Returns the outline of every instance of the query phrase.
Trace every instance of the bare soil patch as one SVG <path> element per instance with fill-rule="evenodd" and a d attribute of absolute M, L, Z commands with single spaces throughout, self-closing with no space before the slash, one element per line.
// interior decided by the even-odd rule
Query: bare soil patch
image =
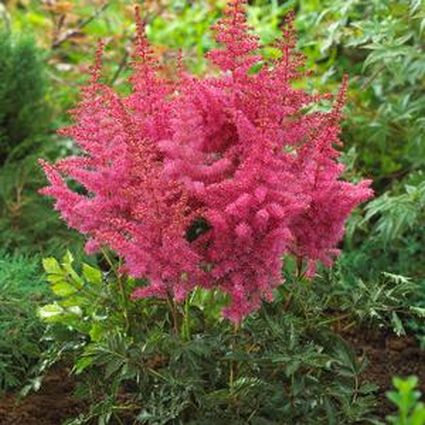
<path fill-rule="evenodd" d="M 32 393 L 25 398 L 21 400 L 15 394 L 8 394 L 0 399 L 0 425 L 61 425 L 66 419 L 74 417 L 83 409 L 83 403 L 77 400 L 73 397 L 73 393 L 75 385 L 71 377 L 67 368 L 56 368 L 47 375 L 44 380 L 41 389 L 37 392 Z"/>
<path fill-rule="evenodd" d="M 379 332 L 373 329 L 363 328 L 352 330 L 348 332 L 343 332 L 343 337 L 355 348 L 357 356 L 367 357 L 369 365 L 364 373 L 363 378 L 370 382 L 377 384 L 380 387 L 377 393 L 378 403 L 376 414 L 381 418 L 383 418 L 394 411 L 394 407 L 387 399 L 385 393 L 392 388 L 392 376 L 406 377 L 412 375 L 416 375 L 419 379 L 421 392 L 425 395 L 425 351 L 420 349 L 414 337 L 412 336 L 398 337 L 387 332 Z"/>

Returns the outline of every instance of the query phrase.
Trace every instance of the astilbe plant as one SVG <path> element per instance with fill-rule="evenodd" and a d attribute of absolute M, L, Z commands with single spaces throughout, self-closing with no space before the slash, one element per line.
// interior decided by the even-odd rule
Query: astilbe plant
<path fill-rule="evenodd" d="M 315 96 L 293 86 L 294 80 L 304 77 L 302 56 L 296 52 L 292 15 L 287 19 L 282 38 L 276 44 L 282 53 L 278 59 L 266 61 L 258 54 L 260 43 L 247 26 L 243 0 L 229 2 L 223 19 L 214 27 L 220 47 L 207 54 L 217 69 L 212 76 L 198 77 L 186 73 L 180 66 L 176 80 L 168 81 L 163 78 L 145 36 L 142 22 L 137 17 L 137 34 L 130 95 L 121 96 L 100 81 L 100 47 L 90 83 L 83 91 L 83 100 L 74 112 L 75 124 L 62 132 L 74 139 L 83 152 L 80 156 L 66 158 L 53 165 L 41 162 L 51 184 L 41 192 L 56 199 L 56 208 L 69 225 L 88 236 L 87 249 L 91 253 L 105 246 L 112 248 L 124 261 L 123 272 L 149 282 L 134 292 L 133 297 L 172 297 L 180 302 L 197 286 L 220 289 L 230 296 L 230 303 L 222 313 L 234 323 L 260 307 L 262 300 L 272 300 L 274 288 L 281 283 L 282 255 L 292 254 L 307 265 L 306 272 L 313 276 L 318 261 L 329 267 L 338 251 L 336 247 L 343 235 L 345 220 L 354 207 L 371 196 L 370 182 L 366 180 L 356 185 L 340 180 L 345 167 L 338 163 L 339 124 L 346 91 L 345 80 L 330 112 L 308 112 L 308 107 L 331 95 Z M 82 186 L 81 190 L 72 190 L 65 179 L 71 179 Z"/>

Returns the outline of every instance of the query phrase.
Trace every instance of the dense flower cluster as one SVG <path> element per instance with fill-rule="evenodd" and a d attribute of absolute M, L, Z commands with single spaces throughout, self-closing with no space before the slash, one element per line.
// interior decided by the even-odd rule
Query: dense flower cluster
<path fill-rule="evenodd" d="M 88 236 L 87 250 L 92 253 L 104 245 L 112 249 L 125 261 L 125 271 L 135 277 L 145 278 L 148 284 L 135 290 L 134 297 L 172 297 L 182 301 L 196 285 L 208 288 L 219 288 L 230 295 L 231 301 L 223 313 L 230 320 L 237 322 L 260 306 L 262 301 L 272 299 L 274 288 L 281 283 L 282 256 L 289 252 L 306 261 L 308 274 L 312 275 L 318 261 L 330 266 L 344 231 L 344 222 L 354 207 L 371 196 L 368 180 L 355 185 L 341 180 L 343 166 L 338 163 L 339 122 L 347 85 L 345 81 L 330 112 L 314 112 L 310 107 L 326 96 L 314 96 L 292 85 L 294 79 L 301 77 L 302 56 L 296 53 L 292 16 L 288 17 L 281 41 L 276 44 L 282 53 L 278 59 L 268 62 L 258 55 L 259 43 L 246 24 L 243 0 L 234 0 L 229 3 L 224 18 L 215 26 L 216 38 L 221 47 L 210 52 L 208 56 L 218 69 L 214 76 L 199 78 L 180 71 L 176 81 L 166 81 L 161 77 L 139 18 L 130 96 L 121 96 L 99 81 L 101 48 L 90 84 L 84 89 L 82 102 L 74 112 L 75 124 L 63 132 L 75 140 L 83 153 L 79 156 L 66 158 L 53 165 L 42 163 L 51 185 L 42 191 L 56 199 L 56 207 L 68 224 Z M 79 184 L 80 189 L 70 189 L 67 178 Z"/>

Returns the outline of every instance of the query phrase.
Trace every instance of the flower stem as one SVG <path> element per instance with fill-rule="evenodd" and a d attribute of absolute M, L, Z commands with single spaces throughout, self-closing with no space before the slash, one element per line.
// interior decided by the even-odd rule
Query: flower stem
<path fill-rule="evenodd" d="M 233 387 L 236 374 L 237 376 L 238 366 L 238 362 L 232 359 L 231 361 L 230 359 L 229 381 L 229 387 L 231 391 L 232 393 L 233 391 Z M 233 334 L 232 339 L 231 346 L 230 346 L 232 354 L 234 354 L 234 350 L 237 342 L 237 338 L 239 331 L 240 327 L 239 323 L 235 323 L 233 327 Z"/>
<path fill-rule="evenodd" d="M 190 334 L 190 298 L 186 298 L 184 305 L 183 318 L 182 332 L 182 336 L 184 340 L 190 340 L 191 335 Z"/>
<path fill-rule="evenodd" d="M 180 329 L 179 323 L 178 312 L 176 303 L 171 294 L 168 294 L 167 298 L 167 302 L 169 307 L 172 318 L 172 326 L 174 335 L 178 336 L 180 334 L 179 327 Z"/>
<path fill-rule="evenodd" d="M 129 314 L 128 309 L 128 301 L 124 286 L 124 281 L 123 283 L 122 277 L 106 250 L 102 249 L 101 251 L 103 255 L 111 269 L 113 271 L 117 281 L 119 291 L 121 296 L 124 318 L 126 325 L 126 332 L 128 332 L 130 328 Z"/>

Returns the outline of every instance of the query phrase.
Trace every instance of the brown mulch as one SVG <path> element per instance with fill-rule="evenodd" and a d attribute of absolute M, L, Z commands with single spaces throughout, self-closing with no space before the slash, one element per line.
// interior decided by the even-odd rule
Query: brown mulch
<path fill-rule="evenodd" d="M 421 392 L 425 395 L 425 351 L 419 348 L 415 339 L 413 336 L 398 337 L 385 331 L 379 332 L 375 329 L 362 328 L 343 332 L 342 335 L 354 348 L 358 357 L 366 357 L 368 361 L 368 366 L 363 375 L 364 379 L 379 386 L 379 388 L 376 394 L 378 403 L 375 414 L 383 419 L 389 414 L 394 413 L 394 407 L 387 399 L 385 393 L 389 390 L 393 389 L 392 379 L 395 375 L 404 378 L 415 374 L 418 378 Z"/>
<path fill-rule="evenodd" d="M 70 377 L 68 368 L 58 368 L 51 371 L 44 379 L 41 389 L 37 392 L 32 393 L 22 400 L 20 400 L 11 393 L 0 399 L 0 425 L 60 425 L 67 419 L 76 417 L 83 407 L 83 404 L 75 399 L 72 395 L 75 385 Z"/>
<path fill-rule="evenodd" d="M 411 375 L 417 375 L 421 384 L 421 390 L 425 394 L 425 351 L 421 351 L 417 345 L 414 338 L 409 336 L 399 338 L 384 332 L 380 333 L 370 329 L 358 329 L 341 332 L 342 336 L 354 346 L 358 357 L 367 357 L 369 364 L 363 376 L 363 378 L 378 385 L 378 408 L 375 413 L 382 418 L 393 411 L 393 407 L 387 400 L 385 394 L 392 386 L 391 380 L 394 375 L 405 377 Z M 23 400 L 19 401 L 14 395 L 9 394 L 0 399 L 0 425 L 60 425 L 67 419 L 74 417 L 86 409 L 84 403 L 73 397 L 73 392 L 75 384 L 67 368 L 58 368 L 51 371 L 43 382 L 42 388 L 37 392 L 31 394 Z"/>

